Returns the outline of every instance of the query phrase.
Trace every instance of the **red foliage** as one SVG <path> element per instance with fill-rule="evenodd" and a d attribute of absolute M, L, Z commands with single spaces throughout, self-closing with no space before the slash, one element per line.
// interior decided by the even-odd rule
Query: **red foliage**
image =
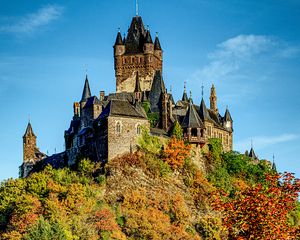
<path fill-rule="evenodd" d="M 110 211 L 109 209 L 105 208 L 100 211 L 97 211 L 95 214 L 96 225 L 98 230 L 101 231 L 107 231 L 112 232 L 116 230 L 119 230 L 119 227 L 116 222 L 114 218 L 114 216 Z"/>
<path fill-rule="evenodd" d="M 228 196 L 222 196 L 218 195 L 214 204 L 215 209 L 223 211 L 224 217 L 224 224 L 228 229 L 231 239 L 247 239 L 280 240 L 295 239 L 296 230 L 295 227 L 289 225 L 287 219 L 287 214 L 295 209 L 299 191 L 300 191 L 300 180 L 295 178 L 291 173 L 286 173 L 282 175 L 266 175 L 266 185 L 259 184 L 253 187 L 250 187 L 240 191 L 234 198 L 228 198 Z"/>

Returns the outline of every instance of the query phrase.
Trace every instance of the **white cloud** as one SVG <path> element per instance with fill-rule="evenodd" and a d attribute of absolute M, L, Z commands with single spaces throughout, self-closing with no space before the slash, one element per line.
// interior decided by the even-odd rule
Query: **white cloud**
<path fill-rule="evenodd" d="M 4 33 L 21 34 L 31 34 L 41 27 L 46 25 L 57 19 L 62 15 L 63 11 L 63 7 L 56 5 L 49 5 L 39 9 L 37 12 L 29 14 L 18 19 L 13 22 L 8 23 L 0 25 L 0 32 Z"/>
<path fill-rule="evenodd" d="M 274 136 L 256 136 L 252 138 L 250 138 L 244 139 L 235 143 L 235 149 L 242 152 L 246 150 L 249 150 L 249 148 L 251 144 L 251 139 L 253 142 L 253 143 L 255 150 L 259 150 L 276 144 L 281 143 L 292 141 L 298 138 L 298 135 L 292 134 L 280 134 L 282 135 Z"/>

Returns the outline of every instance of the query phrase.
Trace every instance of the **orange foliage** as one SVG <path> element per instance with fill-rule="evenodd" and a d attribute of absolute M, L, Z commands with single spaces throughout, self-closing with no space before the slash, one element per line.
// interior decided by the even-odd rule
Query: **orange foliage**
<path fill-rule="evenodd" d="M 184 141 L 183 140 L 179 140 L 174 137 L 172 138 L 171 138 L 166 147 L 163 151 L 163 157 L 164 161 L 168 163 L 174 171 L 174 169 L 179 169 L 183 167 L 185 159 L 189 157 L 191 148 L 190 145 L 185 145 Z"/>
<path fill-rule="evenodd" d="M 96 211 L 95 215 L 96 225 L 98 230 L 101 231 L 108 231 L 112 232 L 116 230 L 120 230 L 118 225 L 115 220 L 114 216 L 110 211 L 109 209 L 105 208 L 99 211 Z"/>
<path fill-rule="evenodd" d="M 266 186 L 259 184 L 256 186 L 247 188 L 239 192 L 233 199 L 222 196 L 218 197 L 214 205 L 216 210 L 221 210 L 224 215 L 224 223 L 228 229 L 231 239 L 235 239 L 244 240 L 248 239 L 267 240 L 280 240 L 295 239 L 295 235 L 296 229 L 288 224 L 287 218 L 287 214 L 295 209 L 298 195 L 300 188 L 300 183 L 299 179 L 295 179 L 293 175 L 288 173 L 281 175 L 270 175 L 266 176 Z"/>

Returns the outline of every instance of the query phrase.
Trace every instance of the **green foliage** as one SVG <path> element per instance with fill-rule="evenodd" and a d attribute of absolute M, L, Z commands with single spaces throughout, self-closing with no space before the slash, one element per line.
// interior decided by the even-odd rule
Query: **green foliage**
<path fill-rule="evenodd" d="M 220 216 L 208 216 L 210 215 L 202 217 L 196 225 L 196 228 L 197 232 L 201 234 L 202 238 L 202 239 L 207 240 L 212 240 L 210 239 L 219 240 L 224 239 L 224 235 L 222 223 L 222 220 Z"/>
<path fill-rule="evenodd" d="M 151 136 L 149 132 L 146 128 L 142 128 L 142 132 L 141 136 L 138 141 L 139 146 L 142 151 L 147 152 L 154 154 L 159 154 L 162 148 L 162 146 L 158 138 L 154 136 Z"/>
<path fill-rule="evenodd" d="M 173 127 L 171 132 L 171 136 L 177 138 L 175 139 L 181 140 L 183 136 L 183 131 L 181 127 L 181 126 L 178 121 L 175 121 L 175 123 Z"/>
<path fill-rule="evenodd" d="M 156 127 L 159 122 L 160 118 L 160 117 L 159 113 L 152 113 L 151 110 L 151 106 L 149 101 L 145 101 L 147 102 L 143 102 L 143 107 L 147 115 L 148 119 L 150 122 L 151 127 Z"/>
<path fill-rule="evenodd" d="M 78 165 L 78 169 L 79 173 L 80 173 L 85 176 L 92 176 L 94 170 L 95 164 L 88 159 L 83 159 L 79 161 Z"/>

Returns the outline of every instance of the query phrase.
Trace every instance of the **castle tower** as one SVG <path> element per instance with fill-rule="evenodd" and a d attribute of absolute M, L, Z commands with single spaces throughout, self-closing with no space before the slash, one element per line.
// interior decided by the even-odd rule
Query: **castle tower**
<path fill-rule="evenodd" d="M 36 148 L 37 150 L 36 142 L 36 138 L 37 138 L 33 131 L 32 127 L 30 122 L 29 122 L 26 129 L 25 133 L 23 137 L 23 161 L 24 163 L 29 162 L 34 162 L 36 159 Z"/>
<path fill-rule="evenodd" d="M 116 83 L 116 90 L 118 93 L 123 92 L 128 92 L 133 93 L 135 89 L 136 78 L 136 72 L 139 71 L 139 78 L 142 92 L 151 90 L 152 83 L 156 70 L 162 72 L 162 51 L 158 36 L 155 40 L 155 43 L 153 43 L 150 30 L 146 30 L 141 17 L 137 15 L 138 16 L 133 17 L 131 24 L 126 37 L 123 40 L 120 32 L 118 32 L 114 48 L 114 60 Z"/>
<path fill-rule="evenodd" d="M 210 98 L 210 109 L 216 112 L 216 113 L 218 112 L 217 103 L 217 99 L 216 90 L 214 84 L 212 84 Z"/>
<path fill-rule="evenodd" d="M 139 102 L 141 102 L 142 98 L 142 93 L 141 89 L 139 76 L 139 72 L 136 73 L 136 77 L 135 92 L 134 90 L 135 96 L 135 100 Z"/>

